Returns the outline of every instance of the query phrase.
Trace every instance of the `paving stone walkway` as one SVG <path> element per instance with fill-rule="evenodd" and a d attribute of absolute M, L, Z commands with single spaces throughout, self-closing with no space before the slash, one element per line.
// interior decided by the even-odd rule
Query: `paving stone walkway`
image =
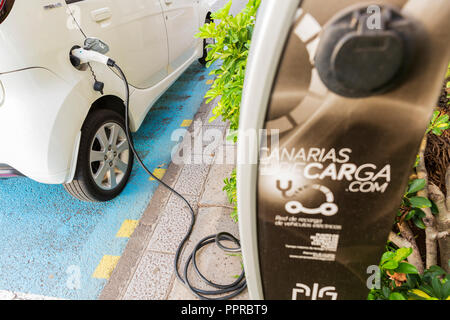
<path fill-rule="evenodd" d="M 184 134 L 184 140 L 181 142 L 173 162 L 165 174 L 163 180 L 180 193 L 190 202 L 196 212 L 196 222 L 193 233 L 184 251 L 181 267 L 197 242 L 204 237 L 224 231 L 229 232 L 239 238 L 238 226 L 231 219 L 232 208 L 223 189 L 225 178 L 229 177 L 235 165 L 236 146 L 225 140 L 228 128 L 227 124 L 220 119 L 210 123 L 212 108 L 217 104 L 214 100 L 209 104 L 204 103 L 189 128 Z M 187 232 L 190 222 L 190 213 L 185 203 L 165 188 L 160 186 L 134 232 L 123 255 L 99 299 L 154 300 L 162 300 L 166 299 L 183 300 L 196 298 L 175 278 L 174 267 L 174 256 L 179 244 Z M 215 282 L 224 284 L 232 283 L 241 271 L 240 257 L 227 255 L 213 244 L 201 250 L 197 257 L 199 267 L 206 276 Z M 193 284 L 203 289 L 207 288 L 191 269 L 189 273 Z M 236 299 L 248 299 L 247 290 Z"/>

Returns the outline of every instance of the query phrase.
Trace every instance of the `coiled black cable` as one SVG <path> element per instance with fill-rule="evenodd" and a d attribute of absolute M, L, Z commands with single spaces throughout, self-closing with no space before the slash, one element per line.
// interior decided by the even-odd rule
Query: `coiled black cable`
<path fill-rule="evenodd" d="M 192 234 L 196 219 L 194 210 L 188 200 L 175 190 L 163 181 L 157 177 L 146 167 L 135 148 L 129 126 L 129 100 L 130 96 L 129 89 L 129 84 L 124 73 L 118 65 L 113 62 L 112 65 L 119 73 L 125 84 L 126 91 L 125 112 L 125 121 L 126 133 L 130 148 L 141 167 L 153 178 L 166 188 L 177 196 L 186 203 L 191 214 L 191 221 L 188 232 L 180 244 L 176 252 L 174 262 L 174 266 L 176 277 L 180 281 L 197 297 L 202 300 L 227 300 L 236 297 L 245 290 L 247 286 L 245 278 L 245 272 L 243 271 L 237 280 L 230 284 L 226 285 L 217 284 L 207 279 L 200 271 L 197 265 L 196 257 L 199 250 L 208 245 L 214 243 L 221 249 L 226 252 L 232 253 L 236 253 L 241 251 L 240 241 L 229 233 L 223 232 L 216 235 L 212 235 L 204 238 L 196 245 L 192 252 L 188 257 L 183 272 L 184 278 L 180 275 L 179 268 L 179 261 L 181 257 L 182 250 Z M 188 270 L 191 263 L 198 276 L 206 283 L 216 289 L 210 290 L 205 290 L 194 287 L 189 280 L 188 275 Z M 221 242 L 224 241 L 232 241 L 237 246 L 234 248 L 225 247 Z M 212 297 L 210 296 L 226 295 L 218 297 Z"/>

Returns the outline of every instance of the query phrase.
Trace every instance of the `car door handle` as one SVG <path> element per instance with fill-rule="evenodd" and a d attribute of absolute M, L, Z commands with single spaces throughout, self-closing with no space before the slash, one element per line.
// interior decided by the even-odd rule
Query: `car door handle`
<path fill-rule="evenodd" d="M 100 22 L 108 19 L 112 17 L 112 13 L 110 8 L 106 7 L 104 8 L 102 8 L 91 11 L 91 15 L 92 19 L 96 22 Z"/>
<path fill-rule="evenodd" d="M 172 4 L 173 1 L 171 0 L 165 0 L 165 3 L 168 5 Z"/>

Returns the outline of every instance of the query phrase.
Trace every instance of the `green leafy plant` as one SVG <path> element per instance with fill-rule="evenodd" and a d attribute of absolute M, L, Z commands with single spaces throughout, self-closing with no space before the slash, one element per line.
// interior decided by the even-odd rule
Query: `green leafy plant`
<path fill-rule="evenodd" d="M 429 124 L 427 129 L 426 134 L 432 133 L 438 136 L 442 135 L 444 131 L 450 129 L 450 120 L 448 115 L 446 114 L 442 114 L 439 110 L 435 110 L 437 111 L 434 111 L 433 116 Z M 414 167 L 415 168 L 419 165 L 420 157 L 420 155 L 417 155 L 416 160 Z M 446 84 L 447 88 L 447 92 L 450 92 L 450 81 Z M 448 93 L 446 98 L 450 99 L 450 93 Z M 450 71 L 450 67 L 448 71 L 449 73 Z"/>
<path fill-rule="evenodd" d="M 393 273 L 416 274 L 418 273 L 416 267 L 404 261 L 412 252 L 412 248 L 400 248 L 394 251 L 388 251 L 383 254 L 381 261 L 380 267 L 382 271 L 389 271 Z"/>
<path fill-rule="evenodd" d="M 409 281 L 406 285 L 410 288 L 407 293 L 407 295 L 410 299 L 419 300 L 450 300 L 450 274 L 445 273 L 443 269 L 438 266 L 433 266 L 425 271 L 423 275 L 417 275 L 410 277 Z"/>
<path fill-rule="evenodd" d="M 237 184 L 236 175 L 236 168 L 232 173 L 230 178 L 228 178 L 224 180 L 225 186 L 223 189 L 227 194 L 230 204 L 234 205 L 234 209 L 232 213 L 231 214 L 231 218 L 236 222 L 238 222 L 238 218 L 237 205 L 236 207 L 237 201 L 237 187 L 236 182 Z"/>
<path fill-rule="evenodd" d="M 213 38 L 216 43 L 208 45 L 209 51 L 207 59 L 207 68 L 217 61 L 222 62 L 219 68 L 212 71 L 211 74 L 217 76 L 210 90 L 206 93 L 207 103 L 208 103 L 220 96 L 218 104 L 213 111 L 214 116 L 210 120 L 211 122 L 220 117 L 225 121 L 230 121 L 230 126 L 231 130 L 237 130 L 239 125 L 239 114 L 245 75 L 247 61 L 256 17 L 256 13 L 261 1 L 262 0 L 250 0 L 244 9 L 234 17 L 230 12 L 232 1 L 229 1 L 224 8 L 212 14 L 213 19 L 220 22 L 216 23 L 214 22 L 206 24 L 200 28 L 200 32 L 196 36 L 204 39 Z"/>
<path fill-rule="evenodd" d="M 432 119 L 426 133 L 432 132 L 434 134 L 438 136 L 442 135 L 444 131 L 450 129 L 450 126 L 449 115 L 445 114 L 441 114 L 441 112 L 439 111 L 434 111 Z M 450 81 L 447 85 L 448 87 L 449 85 Z"/>
<path fill-rule="evenodd" d="M 368 296 L 369 300 L 407 300 L 404 294 L 404 290 L 399 289 L 407 279 L 407 274 L 418 274 L 416 267 L 404 261 L 412 252 L 412 248 L 400 248 L 398 249 L 388 249 L 383 255 L 379 266 L 381 281 L 381 287 L 372 289 Z"/>
<path fill-rule="evenodd" d="M 422 220 L 426 215 L 422 209 L 427 208 L 434 208 L 432 201 L 425 197 L 417 196 L 417 192 L 423 190 L 426 186 L 426 179 L 416 179 L 411 181 L 403 197 L 402 206 L 405 210 L 399 212 L 399 216 L 404 215 L 404 220 L 407 221 L 411 220 L 417 227 L 421 229 L 425 229 L 425 225 Z M 407 213 L 403 214 L 406 209 Z"/>
<path fill-rule="evenodd" d="M 450 300 L 450 288 L 449 279 L 450 261 L 447 246 L 449 233 L 446 222 L 450 216 L 450 210 L 445 202 L 446 196 L 444 192 L 430 181 L 426 163 L 426 151 L 429 140 L 433 141 L 434 136 L 442 136 L 446 130 L 450 129 L 449 115 L 445 105 L 434 112 L 427 130 L 414 166 L 415 172 L 403 196 L 402 203 L 395 221 L 395 229 L 389 234 L 389 241 L 380 263 L 380 288 L 372 289 L 369 295 L 368 299 L 398 300 L 415 299 L 424 300 Z M 446 77 L 447 98 L 450 98 L 449 90 L 450 86 L 450 64 L 449 64 Z M 445 189 L 450 190 L 450 182 L 447 178 Z M 419 247 L 418 242 L 424 239 L 423 246 Z M 445 135 L 439 139 L 439 141 L 446 140 Z M 439 254 L 441 266 L 437 266 Z M 449 167 L 446 174 L 450 173 Z"/>
<path fill-rule="evenodd" d="M 228 256 L 233 257 L 238 257 L 240 261 L 241 269 L 242 270 L 244 270 L 243 257 L 242 253 L 230 253 L 232 254 L 227 254 Z M 238 279 L 241 275 L 239 274 L 240 275 L 235 275 L 231 276 L 235 279 Z"/>
<path fill-rule="evenodd" d="M 215 75 L 215 81 L 205 96 L 207 104 L 215 99 L 220 98 L 219 102 L 213 110 L 213 116 L 210 120 L 210 123 L 220 117 L 225 121 L 229 121 L 231 132 L 227 139 L 237 143 L 237 132 L 239 125 L 240 105 L 241 101 L 248 56 L 256 18 L 256 14 L 262 0 L 249 0 L 245 8 L 235 16 L 231 15 L 230 12 L 232 1 L 228 2 L 225 7 L 211 15 L 215 22 L 208 23 L 201 27 L 196 37 L 206 39 L 213 38 L 215 43 L 208 45 L 209 52 L 206 59 L 208 67 L 219 61 L 220 67 L 211 71 L 211 75 Z M 223 190 L 227 192 L 228 199 L 234 207 L 231 217 L 236 223 L 238 220 L 236 179 L 236 170 L 234 170 L 229 178 L 225 180 L 225 186 Z"/>
<path fill-rule="evenodd" d="M 449 281 L 450 275 L 445 273 L 443 269 L 438 266 L 432 266 L 421 275 L 415 266 L 405 261 L 414 251 L 410 248 L 405 248 L 393 249 L 391 246 L 383 255 L 379 266 L 380 270 L 381 283 L 379 288 L 375 288 L 370 291 L 368 299 L 371 300 L 450 300 L 450 286 Z"/>

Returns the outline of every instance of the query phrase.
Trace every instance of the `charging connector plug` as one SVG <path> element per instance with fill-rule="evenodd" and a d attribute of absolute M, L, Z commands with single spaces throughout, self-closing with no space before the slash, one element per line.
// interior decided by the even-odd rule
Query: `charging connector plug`
<path fill-rule="evenodd" d="M 73 56 L 72 60 L 74 60 L 81 65 L 82 64 L 86 64 L 91 62 L 95 62 L 100 63 L 106 65 L 110 67 L 114 67 L 116 62 L 105 55 L 104 55 L 95 51 L 83 49 L 84 48 L 76 48 L 71 51 L 71 56 Z"/>

